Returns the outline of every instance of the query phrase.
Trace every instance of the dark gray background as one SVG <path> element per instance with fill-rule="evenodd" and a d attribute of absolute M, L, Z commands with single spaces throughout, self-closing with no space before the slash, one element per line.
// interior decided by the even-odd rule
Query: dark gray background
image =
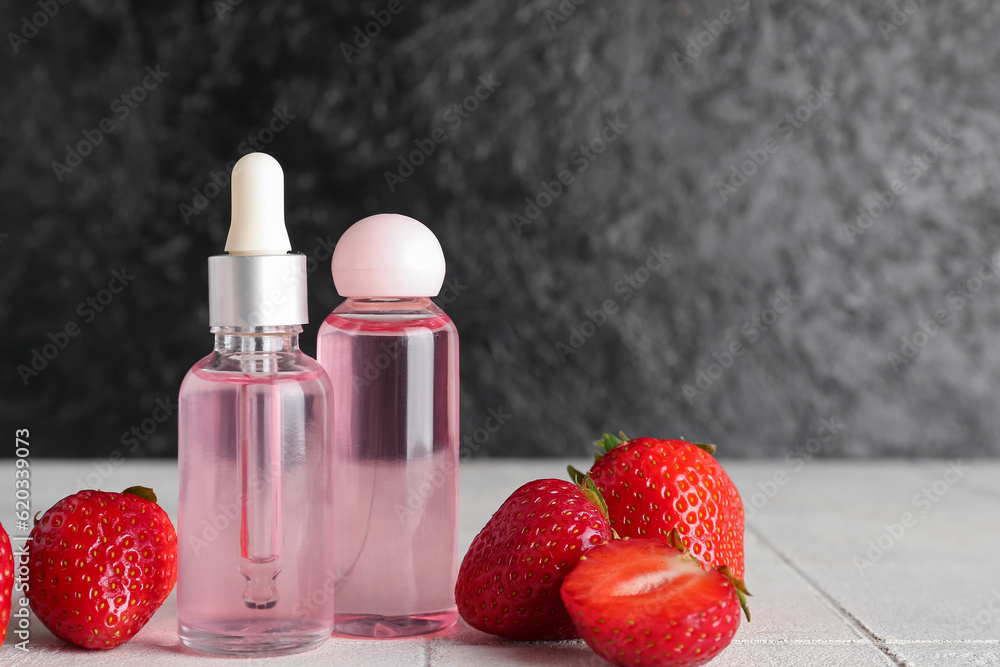
<path fill-rule="evenodd" d="M 344 4 L 293 2 L 125 2 L 70 0 L 34 34 L 23 23 L 41 10 L 36 2 L 4 2 L 0 114 L 0 330 L 4 334 L 1 414 L 8 429 L 30 428 L 34 455 L 174 456 L 175 416 L 158 423 L 188 367 L 208 351 L 206 257 L 221 251 L 228 226 L 229 189 L 202 202 L 196 196 L 256 135 L 285 168 L 288 227 L 296 249 L 310 256 L 310 323 L 302 339 L 311 354 L 320 321 L 337 303 L 325 250 L 352 222 L 374 212 L 396 211 L 421 219 L 439 235 L 449 261 L 446 304 L 462 335 L 462 431 L 472 455 L 582 455 L 602 431 L 715 441 L 727 457 L 780 456 L 797 447 L 832 456 L 996 455 L 1000 279 L 981 262 L 997 253 L 1000 156 L 999 9 L 993 3 L 773 2 L 455 2 L 402 0 L 385 27 L 370 22 L 389 1 Z M 26 385 L 18 370 L 72 321 L 80 332 Z M 107 116 L 113 129 L 60 183 L 53 168 Z M 446 138 L 403 183 L 387 184 L 385 173 L 434 135 Z M 136 278 L 89 322 L 77 305 L 97 296 L 122 267 Z M 121 101 L 156 66 L 167 75 L 123 118 Z M 343 49 L 365 25 L 375 36 L 347 62 Z M 650 248 L 673 254 L 668 265 L 646 272 Z M 491 409 L 509 416 L 494 434 L 482 430 Z M 146 424 L 141 446 L 124 447 L 122 434 Z M 274 108 L 295 117 L 268 138 Z M 547 206 L 525 225 L 526 197 Z M 858 223 L 859 206 L 877 212 L 881 195 L 885 213 Z M 480 76 L 500 82 L 476 98 Z M 468 118 L 448 111 L 464 101 Z"/>

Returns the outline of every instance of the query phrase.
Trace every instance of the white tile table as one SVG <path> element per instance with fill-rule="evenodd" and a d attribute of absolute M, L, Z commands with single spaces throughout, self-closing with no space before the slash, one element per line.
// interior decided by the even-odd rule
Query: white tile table
<path fill-rule="evenodd" d="M 1000 667 L 1000 462 L 984 461 L 860 462 L 810 461 L 801 467 L 781 461 L 723 462 L 739 487 L 750 512 L 746 541 L 747 583 L 752 592 L 753 623 L 743 623 L 732 646 L 711 664 L 721 667 L 826 666 Z M 376 641 L 334 638 L 313 652 L 277 658 L 229 660 L 195 655 L 180 646 L 175 633 L 176 606 L 173 594 L 150 622 L 129 644 L 111 651 L 88 651 L 65 645 L 33 621 L 28 654 L 14 649 L 12 636 L 0 651 L 0 665 L 48 666 L 93 665 L 260 665 L 431 666 L 489 667 L 501 665 L 599 667 L 606 664 L 580 642 L 517 643 L 500 640 L 462 626 L 434 638 Z M 522 482 L 541 477 L 565 477 L 566 461 L 496 459 L 463 463 L 460 528 L 462 553 L 492 513 Z M 154 486 L 168 514 L 176 516 L 177 475 L 175 462 L 127 461 L 116 463 L 100 487 L 115 491 L 138 483 Z M 32 503 L 41 510 L 77 489 L 94 469 L 89 461 L 32 461 Z M 0 522 L 13 527 L 14 478 L 12 460 L 0 461 Z"/>

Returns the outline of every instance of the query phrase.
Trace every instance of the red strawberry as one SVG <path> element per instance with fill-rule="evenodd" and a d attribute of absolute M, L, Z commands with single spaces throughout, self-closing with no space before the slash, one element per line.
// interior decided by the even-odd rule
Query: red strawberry
<path fill-rule="evenodd" d="M 9 537 L 1 524 L 0 526 L 0 644 L 3 644 L 6 635 L 11 609 L 14 578 L 14 562 L 12 549 Z"/>
<path fill-rule="evenodd" d="M 177 537 L 169 517 L 156 503 L 152 491 L 143 487 L 132 487 L 121 494 L 86 490 L 64 498 L 45 513 L 32 530 L 29 543 L 30 565 L 28 597 L 31 608 L 42 623 L 56 636 L 85 648 L 109 649 L 126 642 L 144 626 L 166 598 L 175 584 L 177 572 Z"/>
<path fill-rule="evenodd" d="M 459 612 L 469 625 L 479 630 L 511 639 L 526 640 L 564 639 L 578 636 L 558 593 L 564 578 L 587 550 L 610 539 L 611 531 L 593 488 L 584 491 L 568 482 L 554 479 L 544 479 L 527 483 L 514 492 L 503 504 L 473 541 L 461 565 L 455 592 Z"/>
<path fill-rule="evenodd" d="M 744 577 L 744 506 L 735 485 L 713 456 L 715 446 L 690 443 L 683 440 L 666 440 L 647 438 L 627 440 L 622 433 L 620 438 L 608 435 L 596 444 L 602 451 L 590 471 L 591 477 L 606 501 L 611 525 L 623 537 L 659 537 L 664 541 L 675 527 L 682 535 L 683 543 L 706 568 L 728 565 L 737 578 Z M 581 474 L 571 468 L 570 472 L 575 478 Z"/>
<path fill-rule="evenodd" d="M 704 571 L 693 557 L 655 539 L 619 539 L 591 549 L 564 580 L 561 596 L 581 636 L 591 648 L 607 660 L 623 667 L 693 667 L 708 662 L 730 643 L 740 623 L 740 582 L 717 569 Z"/>

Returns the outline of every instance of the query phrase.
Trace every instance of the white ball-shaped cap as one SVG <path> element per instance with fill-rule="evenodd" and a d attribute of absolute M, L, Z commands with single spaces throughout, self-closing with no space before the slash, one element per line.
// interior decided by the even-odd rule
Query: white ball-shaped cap
<path fill-rule="evenodd" d="M 440 292 L 445 276 L 445 261 L 441 245 L 431 230 L 415 219 L 398 214 L 378 214 L 358 221 L 345 232 L 337 243 L 332 260 L 332 273 L 338 293 L 344 297 L 433 297 Z"/>

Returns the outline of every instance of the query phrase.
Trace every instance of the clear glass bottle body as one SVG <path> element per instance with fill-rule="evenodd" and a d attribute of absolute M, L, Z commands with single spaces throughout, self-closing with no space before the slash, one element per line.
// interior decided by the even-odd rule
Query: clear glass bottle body
<path fill-rule="evenodd" d="M 182 383 L 179 397 L 178 626 L 181 642 L 190 647 L 207 653 L 264 655 L 308 650 L 328 638 L 333 630 L 333 537 L 329 527 L 333 519 L 331 449 L 328 445 L 331 393 L 330 381 L 318 363 L 298 350 L 298 326 L 253 329 L 215 328 L 215 350 L 192 367 Z"/>
<path fill-rule="evenodd" d="M 336 632 L 357 636 L 392 637 L 426 634 L 450 627 L 458 619 L 453 590 L 459 563 L 457 544 L 459 413 L 459 367 L 457 330 L 449 318 L 427 298 L 385 299 L 349 298 L 326 319 L 318 335 L 317 356 L 330 376 L 334 389 L 332 432 L 334 455 L 336 614 Z"/>

